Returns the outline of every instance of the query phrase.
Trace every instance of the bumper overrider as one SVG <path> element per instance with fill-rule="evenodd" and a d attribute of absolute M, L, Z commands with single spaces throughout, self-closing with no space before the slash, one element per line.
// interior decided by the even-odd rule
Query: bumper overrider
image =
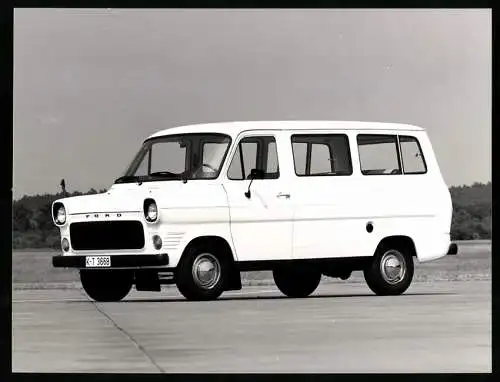
<path fill-rule="evenodd" d="M 86 266 L 86 256 L 82 256 L 72 255 L 68 256 L 58 255 L 52 257 L 52 263 L 55 268 L 86 268 L 99 269 L 122 268 L 133 268 L 148 267 L 165 266 L 169 264 L 169 258 L 168 254 L 143 254 L 139 255 L 110 255 L 110 267 L 90 267 Z"/>

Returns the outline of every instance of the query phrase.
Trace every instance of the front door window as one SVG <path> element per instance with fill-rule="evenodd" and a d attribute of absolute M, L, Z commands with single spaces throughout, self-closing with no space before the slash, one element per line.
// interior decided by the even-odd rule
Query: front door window
<path fill-rule="evenodd" d="M 228 171 L 228 178 L 232 180 L 241 180 L 248 179 L 252 169 L 258 169 L 264 171 L 264 179 L 275 179 L 279 178 L 279 169 L 277 148 L 275 138 L 271 136 L 253 136 L 243 138 L 238 144 L 236 151 L 231 161 Z"/>

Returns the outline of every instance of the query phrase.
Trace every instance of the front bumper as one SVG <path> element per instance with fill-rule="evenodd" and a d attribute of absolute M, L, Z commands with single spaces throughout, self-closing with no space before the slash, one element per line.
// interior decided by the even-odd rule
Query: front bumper
<path fill-rule="evenodd" d="M 95 269 L 128 268 L 152 267 L 159 266 L 165 266 L 169 264 L 169 258 L 168 254 L 157 254 L 155 255 L 110 255 L 111 265 L 112 266 L 103 268 L 99 267 L 91 269 Z M 52 257 L 52 263 L 55 268 L 90 268 L 86 266 L 86 256 L 65 256 L 60 255 Z"/>
<path fill-rule="evenodd" d="M 448 255 L 457 255 L 458 251 L 458 247 L 457 244 L 453 243 L 451 244 L 450 245 L 447 254 Z"/>

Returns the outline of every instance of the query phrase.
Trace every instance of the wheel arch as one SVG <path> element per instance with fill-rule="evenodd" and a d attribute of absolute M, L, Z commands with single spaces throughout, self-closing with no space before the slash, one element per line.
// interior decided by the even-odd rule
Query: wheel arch
<path fill-rule="evenodd" d="M 234 263 L 235 259 L 232 249 L 230 245 L 225 238 L 217 235 L 202 235 L 204 236 L 199 236 L 192 239 L 189 242 L 185 247 L 180 257 L 180 261 L 191 248 L 202 245 L 213 245 L 222 252 L 219 252 L 228 258 L 226 259 Z"/>
<path fill-rule="evenodd" d="M 417 257 L 414 241 L 410 237 L 403 235 L 387 236 L 380 241 L 370 265 L 363 271 L 365 280 L 369 288 L 377 295 L 399 295 L 405 292 L 409 287 L 413 279 L 414 271 L 414 262 L 413 257 Z M 405 258 L 406 272 L 402 275 L 400 279 L 390 281 L 386 279 L 387 273 L 381 263 L 385 251 L 391 249 L 402 251 Z M 394 265 L 389 266 L 394 268 Z"/>
<path fill-rule="evenodd" d="M 220 236 L 214 235 L 203 235 L 192 239 L 185 247 L 179 259 L 179 264 L 191 248 L 203 245 L 213 246 L 217 249 L 217 253 L 223 256 L 227 262 L 230 270 L 230 274 L 226 286 L 226 290 L 239 290 L 242 288 L 241 275 L 237 267 L 233 251 L 230 245 L 226 239 Z"/>
<path fill-rule="evenodd" d="M 416 248 L 414 241 L 411 237 L 404 235 L 394 235 L 388 236 L 383 238 L 379 243 L 376 248 L 374 255 L 376 254 L 383 248 L 390 247 L 388 246 L 399 248 L 404 248 L 408 249 L 413 257 L 417 257 L 417 253 Z"/>

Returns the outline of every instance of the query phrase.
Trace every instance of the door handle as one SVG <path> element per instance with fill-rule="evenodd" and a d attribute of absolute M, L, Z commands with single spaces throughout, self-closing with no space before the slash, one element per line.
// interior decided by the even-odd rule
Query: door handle
<path fill-rule="evenodd" d="M 284 198 L 288 199 L 290 198 L 290 194 L 289 193 L 285 193 L 279 192 L 281 193 L 278 193 L 276 197 L 279 198 Z"/>

